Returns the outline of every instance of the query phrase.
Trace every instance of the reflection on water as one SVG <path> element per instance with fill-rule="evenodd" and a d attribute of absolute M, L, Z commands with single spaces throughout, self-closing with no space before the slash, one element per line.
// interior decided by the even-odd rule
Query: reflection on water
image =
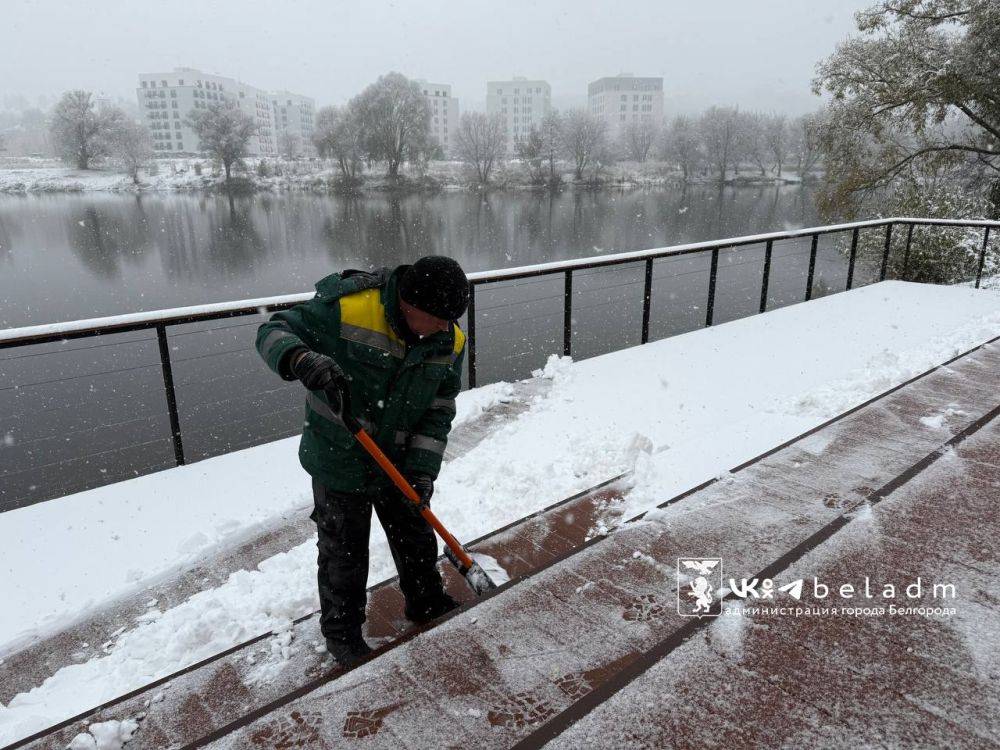
<path fill-rule="evenodd" d="M 459 260 L 467 270 L 484 270 L 815 224 L 810 191 L 793 186 L 745 188 L 698 187 L 632 191 L 567 191 L 554 195 L 529 192 L 460 193 L 352 198 L 303 194 L 261 195 L 231 199 L 214 195 L 73 195 L 7 196 L 0 199 L 0 328 L 184 305 L 306 291 L 323 275 L 343 267 L 393 265 L 427 254 L 447 254 Z"/>

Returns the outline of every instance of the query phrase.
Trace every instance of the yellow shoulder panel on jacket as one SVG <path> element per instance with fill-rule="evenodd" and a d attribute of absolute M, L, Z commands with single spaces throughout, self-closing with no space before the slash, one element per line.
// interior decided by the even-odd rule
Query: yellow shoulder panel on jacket
<path fill-rule="evenodd" d="M 464 333 L 456 323 L 453 323 L 454 333 L 454 346 L 453 350 L 456 355 L 461 353 L 465 345 L 466 337 Z"/>

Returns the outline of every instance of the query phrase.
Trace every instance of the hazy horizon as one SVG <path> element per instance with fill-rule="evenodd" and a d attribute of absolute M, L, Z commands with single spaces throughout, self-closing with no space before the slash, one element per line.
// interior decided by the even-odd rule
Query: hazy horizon
<path fill-rule="evenodd" d="M 401 5 L 385 2 L 358 5 L 316 0 L 291 0 L 279 9 L 261 0 L 220 0 L 210 3 L 179 0 L 167 6 L 124 0 L 99 0 L 87 5 L 69 0 L 27 0 L 6 9 L 4 29 L 0 29 L 0 97 L 23 96 L 35 105 L 39 96 L 50 98 L 77 87 L 134 102 L 138 75 L 188 67 L 233 77 L 267 90 L 287 89 L 313 97 L 319 106 L 343 103 L 380 75 L 391 70 L 437 83 L 450 83 L 464 110 L 485 108 L 486 81 L 522 76 L 549 81 L 555 107 L 585 106 L 587 83 L 620 72 L 664 77 L 665 113 L 695 111 L 714 104 L 797 114 L 817 108 L 821 101 L 809 91 L 815 65 L 854 29 L 853 14 L 871 2 L 838 0 L 818 6 L 789 0 L 773 0 L 750 7 L 733 4 L 689 6 L 676 2 L 561 3 L 545 5 L 517 0 L 500 6 L 475 0 L 458 5 L 436 0 Z"/>

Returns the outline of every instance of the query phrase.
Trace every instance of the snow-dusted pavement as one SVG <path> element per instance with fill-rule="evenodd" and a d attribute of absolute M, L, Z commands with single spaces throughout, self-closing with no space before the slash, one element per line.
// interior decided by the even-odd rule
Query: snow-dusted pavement
<path fill-rule="evenodd" d="M 575 364 L 553 360 L 541 376 L 552 384 L 523 414 L 447 465 L 435 497 L 435 509 L 461 538 L 474 537 L 614 475 L 634 469 L 632 488 L 620 510 L 632 514 L 716 475 L 931 366 L 1000 332 L 1000 296 L 989 292 L 888 282 Z M 182 522 L 189 508 L 194 519 L 210 506 L 224 522 L 241 514 L 237 501 L 226 494 L 226 475 L 251 482 L 261 448 L 234 454 L 158 475 L 188 476 L 185 491 L 172 494 L 165 479 L 160 497 L 152 500 L 142 492 L 147 477 L 0 516 L 0 536 L 12 551 L 9 601 L 24 602 L 24 613 L 5 633 L 42 628 L 45 614 L 83 609 L 87 595 L 96 600 L 142 585 L 143 575 L 123 580 L 119 572 L 135 555 L 159 572 L 177 564 L 177 538 L 194 531 Z M 65 669 L 31 693 L 17 697 L 0 714 L 0 740 L 16 737 L 176 670 L 204 656 L 274 628 L 314 607 L 313 545 L 306 543 L 164 613 L 155 608 L 109 647 L 111 653 Z M 43 543 L 89 565 L 61 586 L 52 586 L 31 551 Z M 294 440 L 271 445 L 271 470 L 306 488 L 294 459 Z M 289 494 L 274 481 L 260 489 L 249 510 L 267 518 L 267 499 Z M 373 579 L 386 578 L 390 568 L 382 539 L 374 539 Z M 172 522 L 157 530 L 154 519 L 162 502 L 169 502 Z M 937 413 L 924 415 L 934 423 L 947 418 Z M 61 524 L 49 522 L 62 510 Z"/>

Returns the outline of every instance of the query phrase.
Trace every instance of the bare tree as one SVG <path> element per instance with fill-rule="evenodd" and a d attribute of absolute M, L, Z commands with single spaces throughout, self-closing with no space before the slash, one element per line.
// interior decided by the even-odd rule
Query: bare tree
<path fill-rule="evenodd" d="M 297 159 L 301 153 L 301 139 L 298 135 L 288 132 L 284 132 L 279 135 L 278 143 L 279 149 L 282 156 L 289 161 Z"/>
<path fill-rule="evenodd" d="M 545 156 L 543 138 L 540 129 L 532 125 L 527 136 L 515 142 L 515 155 L 528 166 L 530 181 L 534 184 L 540 184 L 544 182 L 543 163 Z"/>
<path fill-rule="evenodd" d="M 823 112 L 801 115 L 793 123 L 789 131 L 789 147 L 796 166 L 796 170 L 800 179 L 806 180 L 809 174 L 818 164 L 822 155 L 820 140 L 826 118 Z"/>
<path fill-rule="evenodd" d="M 134 184 L 139 185 L 139 171 L 147 165 L 153 157 L 153 150 L 152 139 L 149 131 L 145 126 L 130 120 L 124 120 L 116 129 L 111 140 L 111 151 L 126 172 L 132 179 Z"/>
<path fill-rule="evenodd" d="M 742 152 L 740 156 L 747 159 L 759 169 L 761 177 L 765 177 L 767 172 L 771 165 L 771 152 L 765 136 L 765 116 L 756 112 L 743 112 L 738 119 L 738 151 Z"/>
<path fill-rule="evenodd" d="M 551 111 L 543 118 L 539 131 L 541 142 L 541 152 L 544 160 L 548 162 L 549 172 L 549 185 L 554 186 L 559 180 L 555 172 L 555 163 L 562 148 L 562 138 L 563 120 L 558 111 Z"/>
<path fill-rule="evenodd" d="M 592 163 L 606 157 L 607 147 L 607 128 L 605 122 L 582 109 L 568 111 L 563 119 L 562 136 L 563 151 L 574 163 L 574 175 L 577 180 L 583 179 L 584 170 Z"/>
<path fill-rule="evenodd" d="M 313 141 L 321 157 L 337 159 L 344 180 L 355 180 L 360 174 L 365 157 L 364 138 L 357 114 L 350 105 L 343 107 L 328 106 L 318 110 Z"/>
<path fill-rule="evenodd" d="M 646 161 L 653 146 L 661 136 L 661 129 L 658 123 L 652 120 L 629 121 L 622 130 L 621 139 L 623 152 L 630 160 L 640 162 Z"/>
<path fill-rule="evenodd" d="M 92 160 L 107 155 L 110 151 L 113 133 L 125 118 L 122 112 L 115 108 L 107 108 L 100 111 L 96 111 L 90 91 L 74 90 L 65 93 L 53 110 L 51 130 L 56 147 L 63 157 L 81 170 L 89 169 Z"/>
<path fill-rule="evenodd" d="M 459 158 L 475 167 L 479 182 L 486 184 L 495 164 L 501 160 L 506 151 L 507 141 L 503 118 L 498 114 L 490 115 L 474 112 L 461 115 L 458 129 L 455 136 L 456 152 Z"/>
<path fill-rule="evenodd" d="M 788 144 L 788 124 L 785 115 L 773 114 L 766 118 L 764 126 L 764 137 L 775 168 L 775 175 L 780 178 L 787 154 Z"/>
<path fill-rule="evenodd" d="M 401 163 L 427 148 L 430 140 L 430 109 L 418 84 L 394 71 L 382 76 L 351 101 L 350 106 L 355 110 L 360 121 L 361 130 L 365 135 L 365 148 L 369 159 L 387 161 L 387 176 L 396 177 Z"/>
<path fill-rule="evenodd" d="M 195 111 L 188 122 L 200 139 L 199 149 L 207 152 L 222 163 L 225 171 L 227 185 L 231 182 L 231 168 L 247 154 L 250 140 L 257 132 L 257 127 L 253 119 L 237 108 L 223 102 L 211 104 L 207 109 Z"/>
<path fill-rule="evenodd" d="M 677 164 L 680 168 L 685 181 L 689 179 L 702 161 L 701 142 L 696 124 L 690 117 L 679 115 L 672 120 L 669 127 L 665 131 L 661 153 L 662 158 Z"/>
<path fill-rule="evenodd" d="M 738 112 L 735 108 L 721 107 L 711 107 L 703 113 L 699 121 L 699 132 L 707 161 L 717 174 L 719 183 L 725 183 L 728 169 L 738 158 Z"/>

